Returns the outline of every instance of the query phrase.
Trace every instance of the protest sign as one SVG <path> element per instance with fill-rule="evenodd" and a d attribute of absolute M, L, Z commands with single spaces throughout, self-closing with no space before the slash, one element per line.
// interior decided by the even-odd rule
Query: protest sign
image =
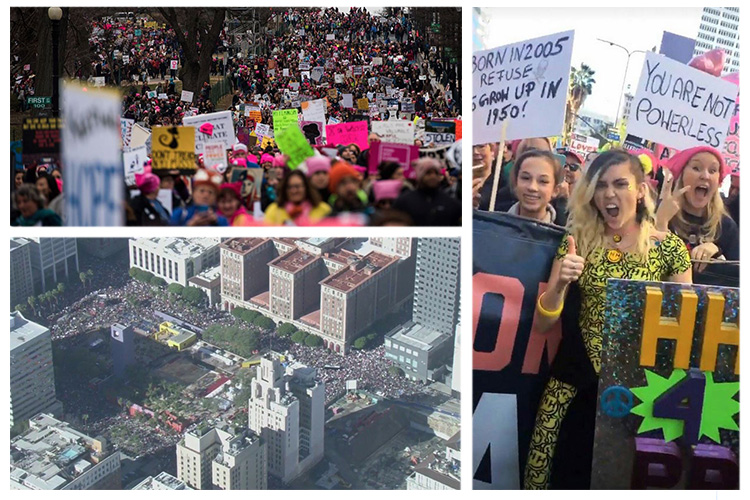
<path fill-rule="evenodd" d="M 255 130 L 257 136 L 262 137 L 269 136 L 270 134 L 270 127 L 268 124 L 256 123 Z"/>
<path fill-rule="evenodd" d="M 549 378 L 549 370 L 562 336 L 559 322 L 544 334 L 535 329 L 534 320 L 537 298 L 544 292 L 557 249 L 564 235 L 563 229 L 503 213 L 474 212 L 473 221 L 473 408 L 473 444 L 472 469 L 474 489 L 519 489 L 528 454 L 528 448 L 542 392 Z"/>
<path fill-rule="evenodd" d="M 631 112 L 627 126 L 627 133 L 681 150 L 697 146 L 709 146 L 719 149 L 723 146 L 734 110 L 738 87 L 734 84 L 656 53 L 647 52 L 635 96 L 631 105 Z"/>
<path fill-rule="evenodd" d="M 329 117 L 327 124 L 331 125 L 341 123 L 341 120 L 339 120 L 333 117 Z"/>
<path fill-rule="evenodd" d="M 151 147 L 151 131 L 147 129 L 136 123 L 133 127 L 131 136 L 130 147 L 134 148 L 138 147 L 142 145 L 146 145 L 148 153 L 150 153 Z"/>
<path fill-rule="evenodd" d="M 235 144 L 236 140 L 232 115 L 232 111 L 220 111 L 216 112 L 183 118 L 183 125 L 194 127 L 195 131 L 195 154 L 199 154 L 203 153 L 203 147 L 205 143 L 215 141 L 221 141 L 224 145 L 225 149 L 230 149 Z M 199 128 L 203 123 L 209 123 L 213 125 L 213 130 L 210 136 L 200 131 Z"/>
<path fill-rule="evenodd" d="M 341 104 L 343 108 L 353 108 L 353 94 L 342 94 L 342 100 Z"/>
<path fill-rule="evenodd" d="M 728 133 L 724 145 L 723 155 L 726 163 L 729 167 L 733 175 L 739 175 L 740 162 L 739 161 L 739 93 L 735 103 L 735 109 L 732 116 Z M 739 84 L 739 73 L 733 73 L 723 78 L 733 83 Z"/>
<path fill-rule="evenodd" d="M 255 103 L 250 103 L 245 105 L 245 115 L 250 118 L 255 122 L 258 123 L 262 121 L 262 116 L 261 109 L 259 105 Z"/>
<path fill-rule="evenodd" d="M 378 66 L 383 64 L 383 60 L 382 57 L 373 57 L 372 60 L 372 65 L 374 66 Z"/>
<path fill-rule="evenodd" d="M 326 102 L 322 99 L 317 99 L 312 101 L 307 101 L 301 102 L 301 107 L 304 120 L 325 123 L 326 118 L 325 114 L 326 108 Z"/>
<path fill-rule="evenodd" d="M 96 87 L 104 87 L 105 85 L 105 77 L 93 77 L 93 86 Z"/>
<path fill-rule="evenodd" d="M 178 60 L 171 60 L 170 63 L 170 70 L 177 70 L 178 68 Z"/>
<path fill-rule="evenodd" d="M 608 280 L 605 295 L 601 369 L 598 386 L 591 489 L 737 489 L 739 484 L 739 288 L 636 281 Z"/>
<path fill-rule="evenodd" d="M 135 174 L 139 174 L 144 172 L 144 164 L 147 159 L 147 149 L 145 144 L 136 148 L 131 148 L 127 147 L 123 148 L 123 163 L 125 180 L 127 185 L 135 185 Z"/>
<path fill-rule="evenodd" d="M 194 94 L 193 92 L 182 90 L 181 95 L 180 101 L 185 101 L 191 103 L 192 103 Z"/>
<path fill-rule="evenodd" d="M 455 128 L 455 139 L 457 140 L 461 140 L 462 138 L 462 120 L 455 120 L 456 127 Z"/>
<path fill-rule="evenodd" d="M 334 88 L 332 88 L 328 90 L 328 98 L 332 100 L 335 100 L 338 96 L 338 90 Z"/>
<path fill-rule="evenodd" d="M 123 55 L 122 60 L 124 64 L 128 64 L 130 59 L 129 55 Z"/>
<path fill-rule="evenodd" d="M 261 187 L 263 182 L 264 172 L 262 168 L 246 168 L 234 167 L 231 171 L 230 182 L 234 183 L 238 182 L 242 182 L 241 193 L 242 198 L 246 200 L 249 198 L 253 201 L 260 200 L 261 194 Z"/>
<path fill-rule="evenodd" d="M 369 100 L 366 98 L 361 98 L 357 100 L 357 108 L 360 110 L 369 110 Z"/>
<path fill-rule="evenodd" d="M 311 67 L 310 64 L 305 62 L 306 63 L 299 63 L 298 68 L 299 70 L 304 71 L 309 71 Z"/>
<path fill-rule="evenodd" d="M 414 145 L 398 144 L 382 142 L 373 142 L 370 146 L 368 164 L 368 169 L 370 174 L 377 174 L 378 165 L 384 161 L 391 161 L 399 163 L 404 168 L 404 175 L 409 179 L 412 168 L 412 162 L 420 158 L 419 147 Z"/>
<path fill-rule="evenodd" d="M 261 146 L 260 146 L 262 150 L 265 150 L 268 146 L 275 147 L 276 145 L 275 139 L 273 137 L 265 136 L 264 135 L 261 142 Z"/>
<path fill-rule="evenodd" d="M 597 151 L 599 148 L 599 140 L 595 138 L 576 134 L 571 134 L 570 145 L 571 150 L 577 153 L 585 159 L 588 153 Z"/>
<path fill-rule="evenodd" d="M 405 113 L 414 113 L 415 111 L 415 106 L 413 102 L 402 102 L 401 105 L 401 111 Z"/>
<path fill-rule="evenodd" d="M 313 156 L 314 152 L 307 139 L 296 123 L 294 126 L 289 126 L 281 132 L 277 132 L 275 138 L 277 144 L 280 150 L 289 157 L 288 166 L 293 169 L 297 168 L 302 161 L 309 157 Z"/>
<path fill-rule="evenodd" d="M 335 40 L 335 34 L 326 34 L 326 41 L 330 41 Z"/>
<path fill-rule="evenodd" d="M 56 118 L 30 118 L 24 119 L 22 136 L 23 144 L 22 150 L 24 163 L 29 164 L 41 162 L 43 158 L 52 158 L 56 161 L 59 160 L 61 134 L 60 129 L 61 121 Z"/>
<path fill-rule="evenodd" d="M 430 144 L 434 145 L 451 144 L 455 141 L 455 122 L 451 121 L 440 121 L 430 120 L 425 123 L 424 143 L 428 145 Z"/>
<path fill-rule="evenodd" d="M 342 74 L 335 74 L 334 76 L 334 80 L 336 84 L 340 84 L 344 83 L 344 75 Z"/>
<path fill-rule="evenodd" d="M 282 76 L 285 77 L 289 77 L 289 69 L 285 68 L 283 69 L 282 70 Z"/>
<path fill-rule="evenodd" d="M 323 76 L 324 72 L 324 68 L 319 66 L 312 69 L 310 78 L 317 83 L 319 83 Z"/>
<path fill-rule="evenodd" d="M 124 179 L 121 140 L 120 114 L 122 105 L 120 93 L 114 91 L 85 89 L 74 84 L 64 84 L 61 94 L 61 109 L 65 110 L 61 136 L 62 162 L 65 166 L 65 195 L 66 226 L 123 226 L 123 187 Z"/>
<path fill-rule="evenodd" d="M 498 143 L 503 125 L 507 121 L 506 140 L 559 135 L 563 127 L 570 72 L 574 31 L 568 31 L 473 53 L 473 144 Z"/>
<path fill-rule="evenodd" d="M 204 144 L 203 158 L 203 162 L 206 167 L 211 167 L 218 164 L 223 164 L 226 168 L 228 165 L 226 151 L 222 142 L 208 142 Z"/>
<path fill-rule="evenodd" d="M 410 145 L 414 145 L 414 125 L 411 121 L 399 120 L 390 120 L 388 121 L 373 121 L 371 127 L 373 132 L 379 135 L 383 142 Z"/>
<path fill-rule="evenodd" d="M 387 87 L 391 87 L 393 84 L 393 79 L 388 77 L 380 77 L 380 81 L 383 85 Z"/>
<path fill-rule="evenodd" d="M 183 173 L 190 174 L 196 170 L 195 159 L 195 127 L 190 126 L 174 127 L 161 127 L 157 126 L 152 128 L 153 139 L 152 144 L 152 168 L 155 173 L 158 171 L 179 170 Z"/>
<path fill-rule="evenodd" d="M 155 91 L 148 91 L 147 94 L 147 98 L 151 99 L 156 98 L 157 98 L 157 92 Z"/>
<path fill-rule="evenodd" d="M 273 121 L 273 127 L 275 135 L 277 136 L 287 128 L 287 127 L 298 124 L 298 109 L 286 109 L 284 110 L 279 110 L 273 111 L 272 117 Z"/>
<path fill-rule="evenodd" d="M 326 125 L 326 132 L 327 144 L 334 145 L 340 145 L 357 144 L 361 150 L 369 148 L 368 141 L 368 125 L 366 121 L 358 121 L 356 122 L 345 122 L 333 125 Z"/>
<path fill-rule="evenodd" d="M 363 67 L 361 66 L 353 66 L 352 68 L 352 72 L 354 76 L 361 76 L 363 73 Z"/>
<path fill-rule="evenodd" d="M 324 123 L 326 122 L 312 121 L 300 121 L 299 126 L 305 137 L 311 145 L 323 145 Z"/>
<path fill-rule="evenodd" d="M 165 93 L 160 93 L 159 92 L 158 97 L 160 100 L 164 100 L 168 99 L 168 95 Z"/>
<path fill-rule="evenodd" d="M 120 120 L 121 130 L 121 135 L 123 147 L 131 147 L 132 130 L 135 122 L 133 119 L 122 118 L 121 116 Z"/>

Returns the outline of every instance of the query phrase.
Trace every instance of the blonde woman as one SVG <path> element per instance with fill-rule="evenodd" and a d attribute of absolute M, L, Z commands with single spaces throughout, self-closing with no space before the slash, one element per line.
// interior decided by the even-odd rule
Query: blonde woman
<path fill-rule="evenodd" d="M 561 424 L 571 403 L 579 392 L 595 390 L 601 365 L 602 328 L 604 323 L 606 283 L 608 278 L 658 281 L 691 282 L 690 258 L 683 242 L 672 233 L 658 231 L 654 225 L 654 208 L 641 162 L 637 158 L 620 149 L 602 153 L 593 161 L 575 187 L 569 205 L 568 233 L 562 241 L 552 267 L 547 289 L 539 298 L 536 311 L 536 323 L 541 331 L 546 331 L 562 316 L 566 295 L 570 292 L 581 300 L 569 300 L 565 324 L 571 323 L 575 328 L 565 328 L 561 344 L 551 369 L 551 376 L 542 396 L 530 445 L 524 480 L 525 489 L 543 489 L 548 487 L 551 474 L 551 467 Z M 580 302 L 580 312 L 573 309 Z"/>
<path fill-rule="evenodd" d="M 739 260 L 739 231 L 736 223 L 726 212 L 719 188 L 729 169 L 718 151 L 710 147 L 702 146 L 683 150 L 672 158 L 668 164 L 669 171 L 662 190 L 662 199 L 657 212 L 657 227 L 663 230 L 670 229 L 684 241 L 693 259 L 697 261 L 706 261 L 714 259 Z M 696 262 L 694 266 L 695 282 L 702 283 L 702 274 L 706 267 L 707 262 Z"/>

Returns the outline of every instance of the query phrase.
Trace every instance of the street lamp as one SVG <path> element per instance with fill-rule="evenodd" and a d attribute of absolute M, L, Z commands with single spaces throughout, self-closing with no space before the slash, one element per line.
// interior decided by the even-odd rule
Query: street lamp
<path fill-rule="evenodd" d="M 642 50 L 638 50 L 630 51 L 625 47 L 616 43 L 610 41 L 597 38 L 597 40 L 608 44 L 611 46 L 617 47 L 624 50 L 627 54 L 627 61 L 619 98 L 618 103 L 617 113 L 615 117 L 615 126 L 617 126 L 617 123 L 620 117 L 620 112 L 623 96 L 630 60 L 631 56 L 636 53 L 647 53 L 647 51 Z"/>
<path fill-rule="evenodd" d="M 59 27 L 63 12 L 61 8 L 57 7 L 50 7 L 48 10 L 48 16 L 51 21 L 52 27 L 52 73 L 53 83 L 51 100 L 53 117 L 59 117 L 59 39 L 60 31 Z"/>

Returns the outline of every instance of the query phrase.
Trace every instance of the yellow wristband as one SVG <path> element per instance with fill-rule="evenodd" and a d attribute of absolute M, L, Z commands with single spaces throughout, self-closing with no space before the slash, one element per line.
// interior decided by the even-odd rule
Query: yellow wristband
<path fill-rule="evenodd" d="M 547 317 L 551 318 L 555 318 L 560 316 L 564 306 L 564 301 L 562 301 L 559 307 L 555 311 L 550 311 L 544 308 L 542 304 L 542 297 L 545 297 L 546 291 L 539 296 L 537 304 L 537 309 L 541 315 Z"/>

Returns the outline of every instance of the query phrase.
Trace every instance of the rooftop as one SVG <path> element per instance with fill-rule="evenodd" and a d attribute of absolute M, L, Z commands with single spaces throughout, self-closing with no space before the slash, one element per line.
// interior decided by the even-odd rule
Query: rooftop
<path fill-rule="evenodd" d="M 162 255 L 177 259 L 195 258 L 220 244 L 220 238 L 204 238 L 162 237 L 154 237 L 152 238 L 134 238 L 135 243 L 140 247 Z"/>
<path fill-rule="evenodd" d="M 439 482 L 453 489 L 460 490 L 460 467 L 454 461 L 445 459 L 437 456 L 437 454 L 433 453 L 415 467 L 415 474 L 421 474 L 429 478 Z"/>
<path fill-rule="evenodd" d="M 11 339 L 10 344 L 11 352 L 15 349 L 30 341 L 49 333 L 49 329 L 43 326 L 28 320 L 19 312 L 15 311 L 10 313 L 10 323 Z"/>
<path fill-rule="evenodd" d="M 180 333 L 169 338 L 169 341 L 176 343 L 181 343 L 192 338 L 196 337 L 196 334 L 192 332 L 183 329 Z"/>
<path fill-rule="evenodd" d="M 387 335 L 393 340 L 408 345 L 421 350 L 427 351 L 447 340 L 446 336 L 426 326 L 419 324 L 410 321 L 395 331 L 395 333 Z"/>
<path fill-rule="evenodd" d="M 139 484 L 132 488 L 134 490 L 194 490 L 190 486 L 170 474 L 166 472 L 161 472 L 156 477 L 150 476 L 145 479 Z"/>
<path fill-rule="evenodd" d="M 323 280 L 321 284 L 342 292 L 349 292 L 358 287 L 390 265 L 399 260 L 397 257 L 388 256 L 377 252 L 372 252 L 363 257 L 356 256 L 352 255 L 347 258 L 347 267 Z"/>
<path fill-rule="evenodd" d="M 220 266 L 215 266 L 217 267 L 210 268 L 193 277 L 187 281 L 203 287 L 220 286 L 221 274 L 221 270 Z"/>
<path fill-rule="evenodd" d="M 221 247 L 235 252 L 241 254 L 246 254 L 266 242 L 269 238 L 232 238 L 221 243 Z"/>
<path fill-rule="evenodd" d="M 26 239 L 22 238 L 11 238 L 10 243 L 10 250 L 12 251 L 20 247 L 30 243 L 30 241 Z"/>
<path fill-rule="evenodd" d="M 294 250 L 282 255 L 271 261 L 268 265 L 284 270 L 293 274 L 303 269 L 320 258 L 319 256 L 297 249 Z"/>

